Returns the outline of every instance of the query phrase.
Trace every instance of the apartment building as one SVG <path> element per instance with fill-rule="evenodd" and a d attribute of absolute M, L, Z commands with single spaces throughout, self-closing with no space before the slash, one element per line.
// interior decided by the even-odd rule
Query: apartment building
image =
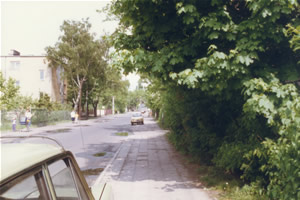
<path fill-rule="evenodd" d="M 21 55 L 18 51 L 14 50 L 7 56 L 1 56 L 1 70 L 6 80 L 10 77 L 16 80 L 16 85 L 20 86 L 20 93 L 23 95 L 30 96 L 33 98 L 39 98 L 40 92 L 47 93 L 53 101 L 64 102 L 65 91 L 66 87 L 61 78 L 60 69 L 53 69 L 48 66 L 48 62 L 45 56 Z"/>

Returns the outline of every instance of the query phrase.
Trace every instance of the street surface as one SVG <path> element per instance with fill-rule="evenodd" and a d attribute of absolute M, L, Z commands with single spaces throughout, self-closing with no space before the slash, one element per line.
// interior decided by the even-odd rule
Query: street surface
<path fill-rule="evenodd" d="M 86 121 L 82 120 L 77 124 L 67 123 L 39 128 L 36 128 L 28 132 L 2 133 L 2 136 L 23 135 L 41 135 L 53 138 L 60 142 L 66 150 L 72 151 L 82 171 L 86 171 L 85 176 L 90 186 L 99 183 L 107 182 L 112 185 L 115 199 L 120 200 L 124 199 L 129 200 L 146 200 L 150 199 L 175 200 L 212 200 L 207 191 L 197 184 L 197 177 L 189 173 L 182 163 L 180 156 L 167 141 L 165 136 L 166 131 L 160 129 L 156 123 L 152 118 L 145 117 L 145 125 L 137 125 L 131 126 L 130 121 L 131 113 L 127 113 L 113 116 L 112 115 Z M 115 133 L 128 132 L 129 136 L 119 136 Z M 96 156 L 104 152 L 105 156 Z M 103 171 L 100 175 L 98 170 Z"/>

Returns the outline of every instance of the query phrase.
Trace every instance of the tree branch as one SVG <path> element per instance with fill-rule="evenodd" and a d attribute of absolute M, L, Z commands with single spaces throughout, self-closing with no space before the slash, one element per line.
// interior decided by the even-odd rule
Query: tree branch
<path fill-rule="evenodd" d="M 77 81 L 73 78 L 71 78 L 73 82 L 74 82 L 77 87 L 79 87 L 79 82 L 75 82 Z"/>

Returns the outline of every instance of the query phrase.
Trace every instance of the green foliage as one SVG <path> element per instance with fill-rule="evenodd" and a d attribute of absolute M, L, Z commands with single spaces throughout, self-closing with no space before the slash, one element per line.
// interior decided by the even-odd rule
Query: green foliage
<path fill-rule="evenodd" d="M 247 88 L 245 91 L 246 96 L 250 96 L 244 107 L 245 112 L 250 112 L 249 117 L 250 119 L 256 115 L 262 115 L 267 119 L 267 125 L 273 127 L 277 134 L 278 138 L 272 139 L 267 139 L 263 142 L 268 158 L 266 165 L 261 166 L 261 171 L 265 172 L 269 177 L 268 193 L 270 197 L 282 199 L 297 199 L 300 194 L 298 190 L 300 180 L 299 176 L 300 168 L 299 152 L 300 140 L 300 97 L 296 87 L 290 84 L 282 85 L 279 80 L 271 76 L 267 83 L 261 79 L 254 79 L 246 83 Z"/>
<path fill-rule="evenodd" d="M 253 147 L 251 143 L 245 144 L 244 144 L 240 142 L 239 143 L 235 142 L 236 143 L 224 143 L 222 144 L 213 160 L 216 165 L 223 168 L 224 169 L 229 171 L 234 172 L 240 168 L 245 161 L 244 157 L 246 153 L 248 153 Z"/>
<path fill-rule="evenodd" d="M 299 131 L 293 134 L 288 137 L 280 137 L 277 141 L 267 140 L 263 143 L 266 147 L 269 158 L 268 162 L 269 166 L 273 168 L 273 170 L 264 169 L 265 171 L 270 178 L 270 183 L 268 186 L 268 194 L 271 198 L 286 199 L 299 199 L 300 195 L 299 186 L 300 188 L 300 180 L 299 173 L 300 171 L 299 166 L 300 162 L 299 157 L 299 140 L 300 136 Z"/>
<path fill-rule="evenodd" d="M 269 199 L 264 193 L 260 185 L 253 183 L 250 185 L 244 185 L 241 189 L 238 187 L 233 188 L 228 191 L 221 199 L 222 200 L 267 200 Z"/>
<path fill-rule="evenodd" d="M 145 97 L 146 95 L 145 90 L 139 89 L 133 91 L 129 91 L 128 98 L 128 109 L 135 110 L 137 110 L 138 106 L 141 102 L 145 102 L 146 101 L 146 97 Z"/>
<path fill-rule="evenodd" d="M 109 67 L 107 62 L 108 58 L 108 54 L 110 46 L 106 38 L 102 36 L 102 39 L 98 41 L 98 48 L 96 53 L 98 54 L 98 62 L 94 64 L 98 65 L 95 70 L 91 70 L 86 81 L 82 88 L 82 100 L 81 102 L 83 107 L 85 104 L 92 105 L 93 107 L 95 113 L 96 111 L 99 103 L 101 104 L 104 96 L 105 90 L 109 87 L 110 87 L 108 84 L 110 76 L 110 72 Z M 74 96 L 69 96 L 69 99 L 74 98 Z"/>
<path fill-rule="evenodd" d="M 25 110 L 29 108 L 34 106 L 37 100 L 32 98 L 31 96 L 25 96 L 19 95 L 17 98 L 17 106 L 16 108 L 18 109 Z"/>
<path fill-rule="evenodd" d="M 74 110 L 76 110 L 79 105 L 80 99 L 81 99 L 84 85 L 88 85 L 84 89 L 90 93 L 92 93 L 91 97 L 95 97 L 96 101 L 99 100 L 99 95 L 101 87 L 106 75 L 105 70 L 107 66 L 106 58 L 108 50 L 108 43 L 104 40 L 95 40 L 94 35 L 90 33 L 91 24 L 86 19 L 81 22 L 71 21 L 64 21 L 61 27 L 63 34 L 59 39 L 55 46 L 46 48 L 47 53 L 47 57 L 50 62 L 50 66 L 57 68 L 58 67 L 62 68 L 63 76 L 68 82 L 68 100 L 74 104 Z"/>
<path fill-rule="evenodd" d="M 43 109 L 32 109 L 32 113 L 33 115 L 32 120 L 32 124 L 34 125 L 41 126 L 45 126 L 45 125 L 61 121 L 70 120 L 70 111 L 60 110 L 55 111 L 51 111 Z"/>
<path fill-rule="evenodd" d="M 299 5 L 297 1 L 291 0 L 258 1 L 254 0 L 242 1 L 159 1 L 123 0 L 111 2 L 110 12 L 120 18 L 121 28 L 111 37 L 116 50 L 113 65 L 124 69 L 125 73 L 136 70 L 150 79 L 152 84 L 148 90 L 148 105 L 160 114 L 160 122 L 171 130 L 170 137 L 176 147 L 187 153 L 192 154 L 209 163 L 213 163 L 225 170 L 242 174 L 243 180 L 252 182 L 251 188 L 260 187 L 272 199 L 299 199 L 299 136 L 300 130 L 299 121 L 299 91 L 295 86 L 300 74 L 298 47 Z M 245 188 L 246 192 L 253 189 Z"/>
<path fill-rule="evenodd" d="M 291 36 L 290 44 L 294 51 L 296 51 L 300 50 L 300 25 L 299 25 L 296 27 L 294 27 L 290 25 L 287 25 L 288 29 L 286 33 L 288 37 Z"/>
<path fill-rule="evenodd" d="M 127 80 L 122 80 L 122 76 L 119 70 L 113 67 L 108 67 L 107 70 L 107 79 L 106 86 L 101 96 L 103 97 L 103 105 L 107 108 L 112 108 L 112 97 L 114 97 L 115 103 L 115 111 L 118 111 L 122 113 L 125 112 L 125 109 L 127 105 L 128 92 L 129 86 L 129 81 Z"/>
<path fill-rule="evenodd" d="M 35 105 L 36 108 L 50 110 L 48 111 L 53 110 L 53 104 L 51 102 L 49 95 L 45 93 L 40 92 L 40 96 Z"/>
<path fill-rule="evenodd" d="M 14 80 L 11 78 L 10 77 L 7 81 L 4 77 L 1 71 L 0 72 L 0 94 L 1 92 L 0 101 L 0 109 L 3 110 L 9 110 L 16 109 L 17 107 L 17 98 L 19 95 L 19 87 L 15 85 L 15 80 Z"/>

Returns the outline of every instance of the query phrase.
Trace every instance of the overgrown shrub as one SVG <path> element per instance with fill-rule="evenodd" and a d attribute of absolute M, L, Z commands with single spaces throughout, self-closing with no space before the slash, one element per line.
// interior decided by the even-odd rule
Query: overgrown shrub
<path fill-rule="evenodd" d="M 70 111 L 50 111 L 44 110 L 38 109 L 40 110 L 35 109 L 35 111 L 33 108 L 32 113 L 33 115 L 32 120 L 32 124 L 40 126 L 43 126 L 53 122 L 63 121 L 65 120 L 69 120 L 70 118 Z"/>
<path fill-rule="evenodd" d="M 117 58 L 114 64 L 124 68 L 126 72 L 137 71 L 159 85 L 160 95 L 155 90 L 154 97 L 160 97 L 160 103 L 153 101 L 161 110 L 163 122 L 175 136 L 170 136 L 177 147 L 197 157 L 204 157 L 226 170 L 241 172 L 245 181 L 257 184 L 251 188 L 261 187 L 271 199 L 299 199 L 299 162 L 300 104 L 299 91 L 295 86 L 299 81 L 300 74 L 299 59 L 299 21 L 300 11 L 299 2 L 294 0 L 266 0 L 258 1 L 252 0 L 244 1 L 240 0 L 224 1 L 219 0 L 207 1 L 156 1 L 125 0 L 113 2 L 110 8 L 111 12 L 119 17 L 123 30 L 112 35 Z"/>
<path fill-rule="evenodd" d="M 216 154 L 213 159 L 213 161 L 217 166 L 229 171 L 234 172 L 239 172 L 242 165 L 245 161 L 244 155 L 247 153 L 252 149 L 253 149 L 253 145 L 251 143 L 245 144 L 238 141 L 234 143 L 228 143 L 224 142 L 218 150 Z"/>

